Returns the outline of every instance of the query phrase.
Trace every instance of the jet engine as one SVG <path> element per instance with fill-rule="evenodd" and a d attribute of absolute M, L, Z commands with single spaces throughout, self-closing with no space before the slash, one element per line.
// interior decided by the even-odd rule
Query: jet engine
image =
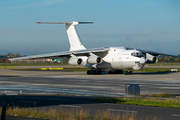
<path fill-rule="evenodd" d="M 69 59 L 68 63 L 71 65 L 81 65 L 83 60 L 81 58 L 75 57 L 73 57 Z"/>
<path fill-rule="evenodd" d="M 102 62 L 102 58 L 98 56 L 92 55 L 94 56 L 90 56 L 87 60 L 87 63 L 92 64 L 100 64 Z"/>
<path fill-rule="evenodd" d="M 152 55 L 148 53 L 146 53 L 146 63 L 157 63 L 158 61 L 158 57 Z"/>

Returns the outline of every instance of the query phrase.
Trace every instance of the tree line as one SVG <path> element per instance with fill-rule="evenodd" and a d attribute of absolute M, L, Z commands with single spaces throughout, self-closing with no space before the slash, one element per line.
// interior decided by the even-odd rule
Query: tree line
<path fill-rule="evenodd" d="M 23 56 L 18 53 L 12 54 L 14 53 L 9 53 L 5 55 L 0 55 L 0 58 L 1 60 L 6 59 L 18 57 L 22 57 Z"/>

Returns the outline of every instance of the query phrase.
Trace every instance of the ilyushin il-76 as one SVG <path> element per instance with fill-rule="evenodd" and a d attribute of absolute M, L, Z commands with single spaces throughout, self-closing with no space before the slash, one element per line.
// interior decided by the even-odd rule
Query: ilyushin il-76
<path fill-rule="evenodd" d="M 87 71 L 87 74 L 100 74 L 103 72 L 107 72 L 110 74 L 123 74 L 121 73 L 128 74 L 132 74 L 132 70 L 136 70 L 136 71 L 140 70 L 144 67 L 146 63 L 157 63 L 158 61 L 158 56 L 161 55 L 169 55 L 167 54 L 166 54 L 155 52 L 137 49 L 130 48 L 121 46 L 119 47 L 103 47 L 90 49 L 86 49 L 83 45 L 80 39 L 75 26 L 79 24 L 90 24 L 94 22 L 78 22 L 72 21 L 74 22 L 38 22 L 36 23 L 43 24 L 64 24 L 66 27 L 67 33 L 69 40 L 70 46 L 70 50 L 68 51 L 60 52 L 45 54 L 29 56 L 9 59 L 10 60 L 34 59 L 41 58 L 62 57 L 68 57 L 69 59 L 68 63 L 71 65 L 83 65 L 91 69 Z"/>

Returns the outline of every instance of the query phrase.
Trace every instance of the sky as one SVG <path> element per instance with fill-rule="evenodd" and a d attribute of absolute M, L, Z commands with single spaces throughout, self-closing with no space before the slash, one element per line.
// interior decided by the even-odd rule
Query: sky
<path fill-rule="evenodd" d="M 73 21 L 86 22 L 94 22 L 94 24 L 85 24 L 76 26 L 76 28 L 83 44 L 87 48 L 94 48 L 107 46 L 112 47 L 122 46 L 135 48 L 169 54 L 180 54 L 180 0 L 110 0 L 0 0 L 0 54 L 3 55 L 9 52 L 15 53 L 19 53 L 22 55 L 32 55 L 65 51 L 69 51 L 69 43 L 66 32 L 65 26 L 60 24 L 36 24 L 36 22 L 69 22 Z"/>

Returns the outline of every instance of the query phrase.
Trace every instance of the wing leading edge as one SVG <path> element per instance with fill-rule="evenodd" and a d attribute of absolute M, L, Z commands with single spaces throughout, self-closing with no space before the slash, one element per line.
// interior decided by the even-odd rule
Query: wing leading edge
<path fill-rule="evenodd" d="M 135 49 L 141 52 L 145 55 L 147 53 L 148 53 L 155 56 L 161 55 L 170 56 L 178 56 L 176 55 L 168 54 L 162 53 L 151 51 L 143 50 L 139 49 Z M 127 47 L 128 50 L 132 50 L 136 48 L 129 48 Z"/>
<path fill-rule="evenodd" d="M 105 52 L 110 50 L 110 48 L 108 47 L 104 47 L 100 48 L 88 49 L 76 51 L 70 51 L 60 52 L 45 54 L 36 55 L 23 57 L 13 58 L 8 59 L 11 61 L 16 60 L 31 59 L 45 58 L 56 57 L 70 57 L 70 55 L 73 55 L 71 54 L 78 56 L 78 55 L 85 56 L 89 56 L 90 53 L 100 53 Z"/>

